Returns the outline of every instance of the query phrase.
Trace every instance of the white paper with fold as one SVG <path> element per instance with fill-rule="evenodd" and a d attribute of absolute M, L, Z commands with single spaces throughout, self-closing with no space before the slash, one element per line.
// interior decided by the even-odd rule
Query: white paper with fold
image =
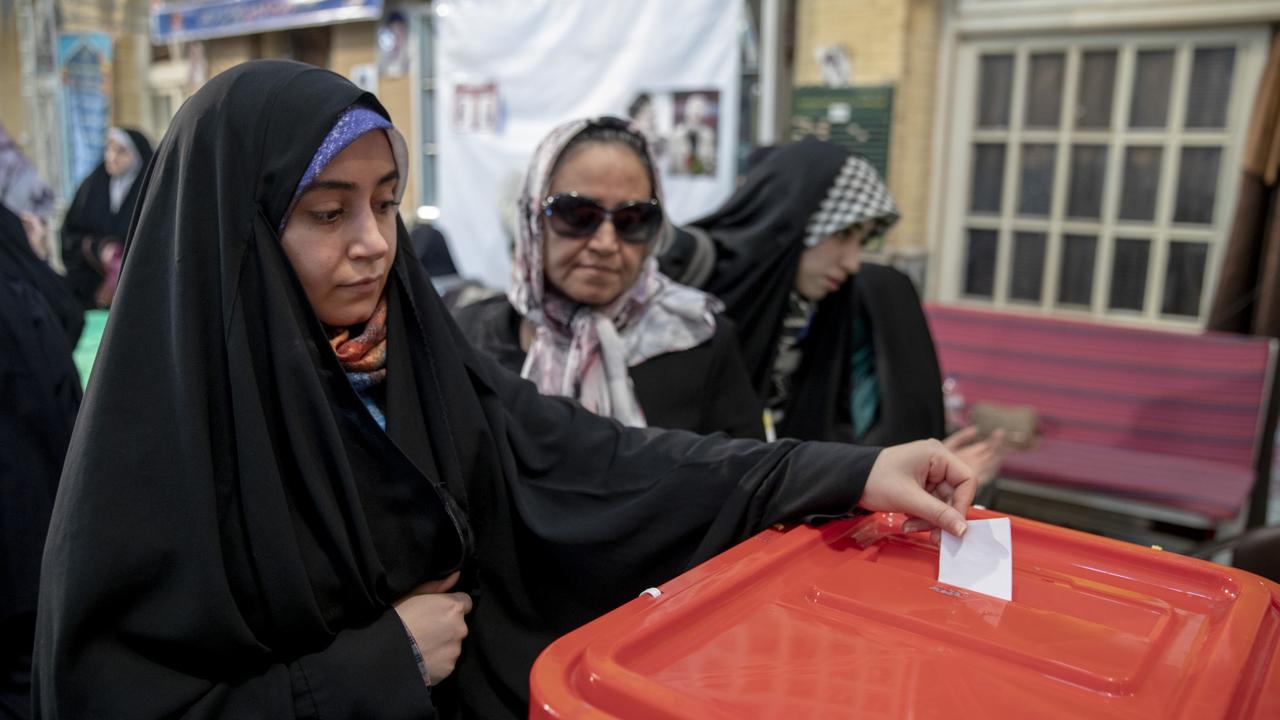
<path fill-rule="evenodd" d="M 941 539 L 938 580 L 947 584 L 1011 601 L 1012 597 L 1012 551 L 1010 522 L 1007 517 L 987 520 L 968 520 L 967 530 L 962 539 L 943 531 Z"/>

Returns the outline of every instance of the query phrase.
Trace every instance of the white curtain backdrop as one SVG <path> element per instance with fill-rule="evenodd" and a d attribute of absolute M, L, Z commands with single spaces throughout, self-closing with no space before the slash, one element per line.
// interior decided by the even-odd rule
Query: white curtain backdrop
<path fill-rule="evenodd" d="M 647 94 L 664 158 L 660 160 L 669 216 L 675 223 L 686 222 L 712 210 L 733 190 L 739 101 L 741 1 L 730 0 L 437 0 L 435 22 L 439 225 L 446 234 L 460 272 L 498 288 L 509 283 L 509 230 L 517 188 L 533 148 L 551 128 L 568 119 L 606 114 L 626 116 L 640 94 Z"/>

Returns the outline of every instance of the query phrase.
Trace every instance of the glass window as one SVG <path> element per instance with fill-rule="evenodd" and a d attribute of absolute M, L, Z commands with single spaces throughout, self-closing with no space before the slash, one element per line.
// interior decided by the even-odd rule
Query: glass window
<path fill-rule="evenodd" d="M 1153 220 L 1155 216 L 1155 208 L 1161 168 L 1162 147 L 1155 147 L 1138 146 L 1126 148 L 1125 157 L 1122 194 L 1119 211 L 1119 217 L 1124 220 Z"/>
<path fill-rule="evenodd" d="M 1110 128 L 1111 124 L 1117 56 L 1115 50 L 1095 50 L 1082 53 L 1077 106 L 1076 111 L 1076 127 L 1084 129 Z"/>
<path fill-rule="evenodd" d="M 1046 248 L 1046 237 L 1045 233 L 1017 232 L 1014 236 L 1012 263 L 1009 279 L 1009 299 L 1039 302 L 1041 298 Z"/>
<path fill-rule="evenodd" d="M 965 294 L 989 298 L 993 296 L 998 232 L 991 230 L 969 229 L 968 234 L 968 244 L 965 267 Z"/>
<path fill-rule="evenodd" d="M 1111 309 L 1142 311 L 1145 299 L 1150 245 L 1149 240 L 1128 238 L 1116 238 L 1113 258 L 1109 305 Z"/>
<path fill-rule="evenodd" d="M 978 108 L 978 126 L 984 128 L 999 128 L 1008 127 L 1014 59 L 1013 55 L 985 55 L 981 57 L 980 97 Z"/>
<path fill-rule="evenodd" d="M 1027 82 L 1024 121 L 1025 126 L 1031 128 L 1057 128 L 1059 124 L 1065 65 L 1065 54 L 1060 53 L 1032 54 Z"/>
<path fill-rule="evenodd" d="M 1166 124 L 1174 64 L 1174 50 L 1145 50 L 1137 53 L 1130 109 L 1130 128 L 1163 128 Z"/>
<path fill-rule="evenodd" d="M 972 191 L 970 206 L 971 211 L 977 213 L 1000 213 L 1001 205 L 1006 147 L 1002 144 L 975 144 L 974 149 L 973 174 L 971 187 Z"/>
<path fill-rule="evenodd" d="M 1024 144 L 1022 148 L 1018 211 L 1021 215 L 1044 216 L 1049 215 L 1052 196 L 1056 146 L 1049 144 Z"/>
<path fill-rule="evenodd" d="M 1071 150 L 1071 159 L 1067 215 L 1072 218 L 1095 219 L 1100 218 L 1108 150 L 1106 145 L 1074 145 Z"/>
<path fill-rule="evenodd" d="M 1091 303 L 1097 241 L 1096 237 L 1090 236 L 1068 234 L 1063 236 L 1063 242 L 1059 277 L 1058 302 L 1062 304 L 1087 306 Z"/>
<path fill-rule="evenodd" d="M 1200 304 L 1203 287 L 1208 249 L 1207 244 L 1200 242 L 1170 242 L 1169 254 L 1165 277 L 1162 308 L 1163 314 L 1196 317 L 1200 314 Z"/>
<path fill-rule="evenodd" d="M 1235 53 L 1234 47 L 1209 48 L 1201 47 L 1194 51 L 1184 124 L 1186 128 L 1225 128 L 1233 77 Z"/>
<path fill-rule="evenodd" d="M 1220 147 L 1184 147 L 1182 150 L 1174 218 L 1175 222 L 1195 223 L 1212 224 L 1221 152 Z"/>

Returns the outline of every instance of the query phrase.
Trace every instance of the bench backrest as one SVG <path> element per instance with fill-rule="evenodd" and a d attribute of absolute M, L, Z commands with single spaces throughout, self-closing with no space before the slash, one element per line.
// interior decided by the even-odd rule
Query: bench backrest
<path fill-rule="evenodd" d="M 944 375 L 955 377 L 966 402 L 985 401 L 1033 406 L 1037 411 L 1042 435 L 1066 440 L 1219 461 L 1252 469 L 1258 449 L 1276 346 L 1275 340 L 1218 333 L 1188 334 L 937 305 L 929 305 L 926 309 Z"/>

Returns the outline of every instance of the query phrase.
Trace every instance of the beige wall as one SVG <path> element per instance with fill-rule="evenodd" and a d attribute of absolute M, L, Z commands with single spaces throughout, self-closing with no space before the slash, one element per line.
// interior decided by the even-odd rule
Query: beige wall
<path fill-rule="evenodd" d="M 330 60 L 330 69 L 349 78 L 354 65 L 377 63 L 376 22 L 344 24 L 333 26 Z M 393 122 L 409 142 L 413 143 L 414 133 L 412 111 L 412 99 L 413 85 L 409 74 L 399 78 L 379 77 L 377 97 L 387 110 Z M 401 210 L 406 223 L 411 226 L 415 223 L 415 212 L 418 204 L 416 192 L 416 178 L 419 168 L 415 165 L 410 168 L 404 201 Z M 419 156 L 410 148 L 410 162 L 415 164 Z"/>
<path fill-rule="evenodd" d="M 151 52 L 149 36 L 136 34 L 125 34 L 116 36 L 113 46 L 113 90 L 112 121 L 114 125 L 138 128 L 149 128 L 149 90 L 147 86 L 147 72 L 150 66 Z"/>
<path fill-rule="evenodd" d="M 12 138 L 21 145 L 23 143 L 26 126 L 26 109 L 22 93 L 22 72 L 17 31 L 16 11 L 11 11 L 6 14 L 0 14 L 0 122 Z"/>
<path fill-rule="evenodd" d="M 934 106 L 940 0 L 797 0 L 794 86 L 818 85 L 821 81 L 815 53 L 818 48 L 844 43 L 849 55 L 852 81 L 856 85 L 893 85 L 895 89 L 888 185 L 904 217 L 887 237 L 890 252 L 914 256 L 926 252 L 931 244 L 926 236 L 930 169 L 933 158 L 931 141 Z"/>

